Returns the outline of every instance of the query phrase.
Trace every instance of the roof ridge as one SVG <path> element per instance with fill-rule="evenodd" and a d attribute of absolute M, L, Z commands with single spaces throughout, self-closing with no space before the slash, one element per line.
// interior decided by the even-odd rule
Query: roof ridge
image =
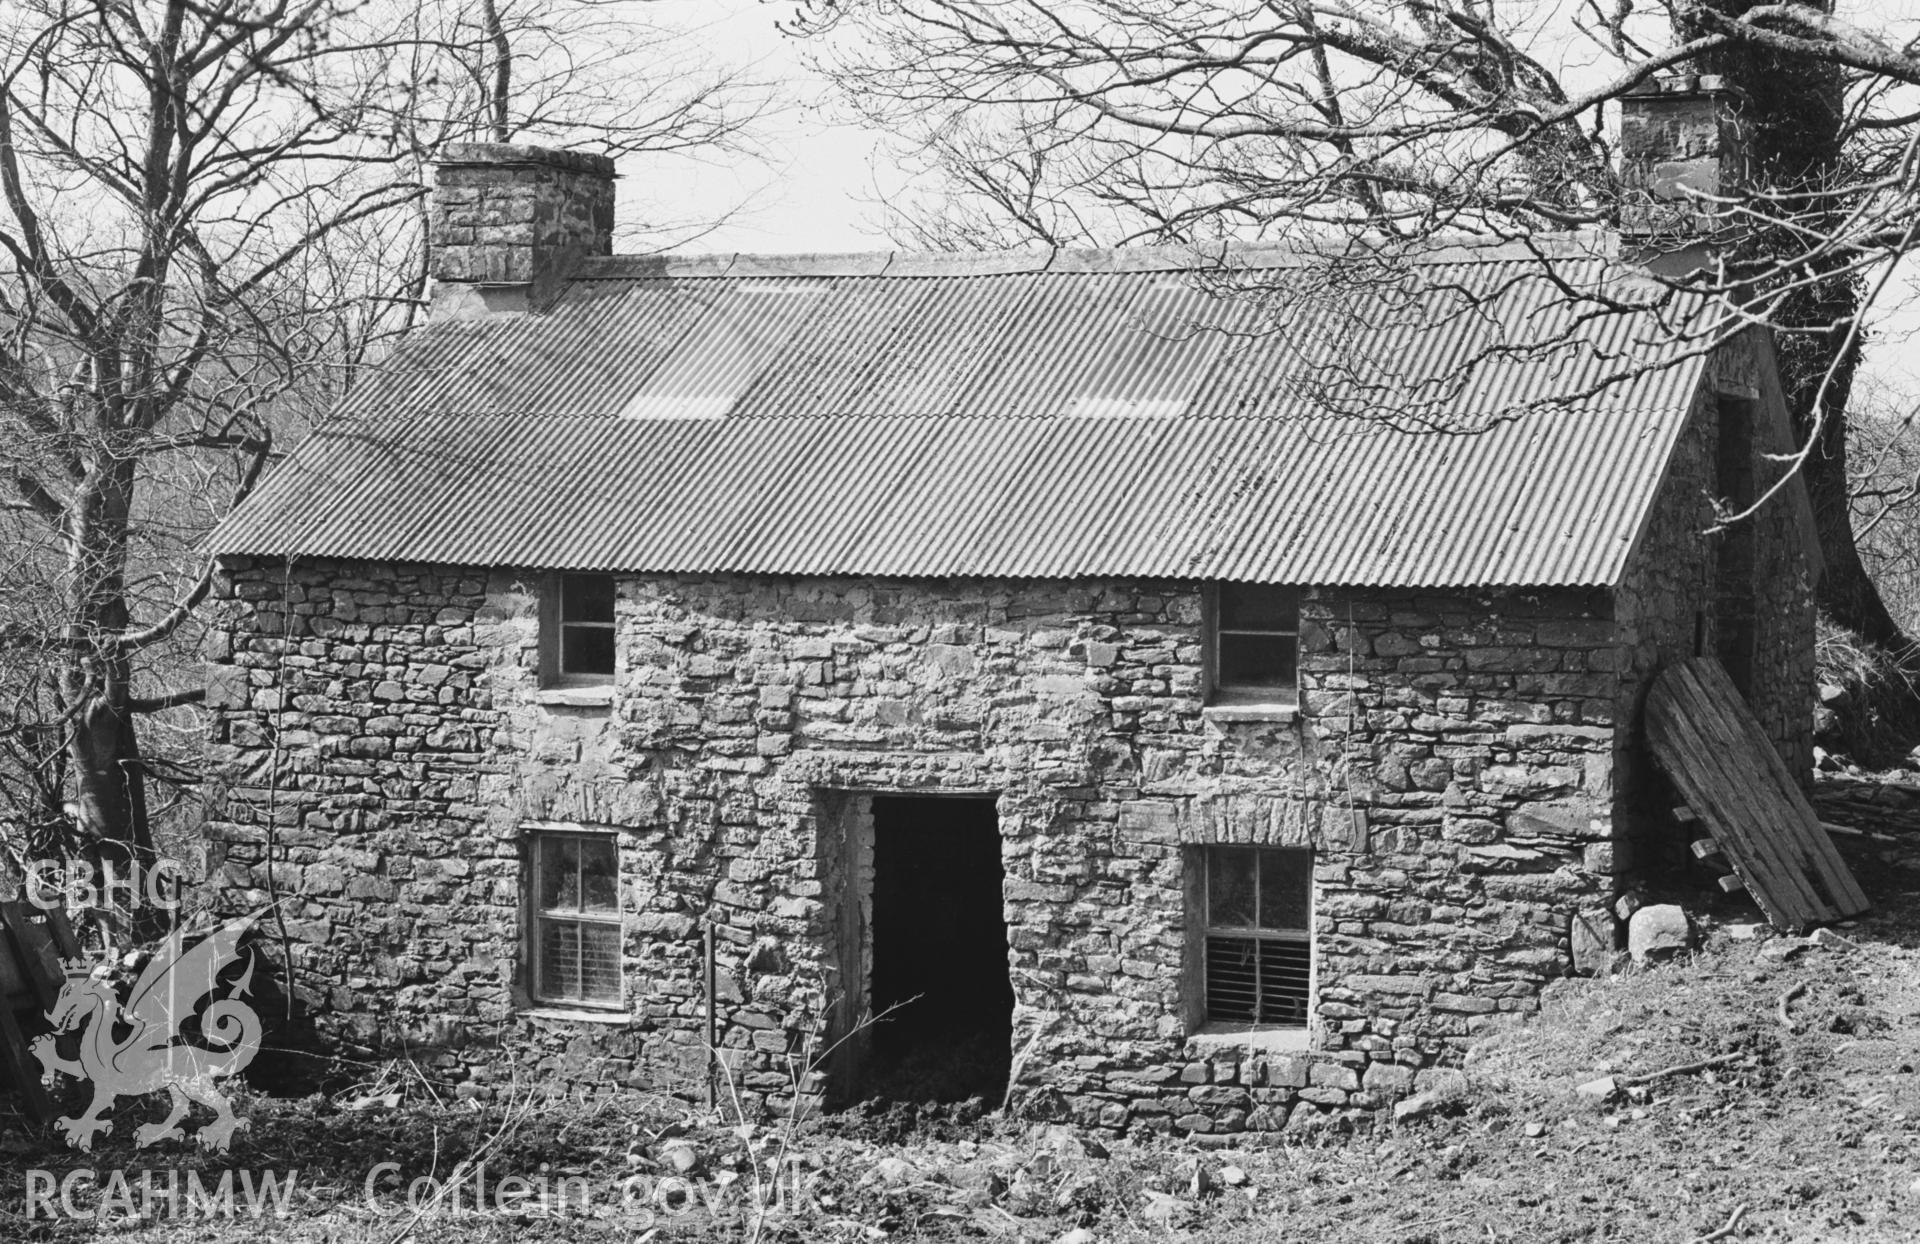
<path fill-rule="evenodd" d="M 732 252 L 601 256 L 582 260 L 569 277 L 573 280 L 670 278 L 964 277 L 1034 273 L 1083 274 L 1184 271 L 1209 268 L 1305 266 L 1314 262 L 1378 260 L 1419 264 L 1500 263 L 1540 259 L 1584 259 L 1619 262 L 1617 239 L 1603 231 L 1580 231 L 1515 239 L 1446 241 L 1408 250 L 1316 249 L 1300 243 L 1236 242 L 1097 248 L 1012 249 L 1000 251 L 944 251 L 880 250 L 865 252 L 774 253 Z"/>

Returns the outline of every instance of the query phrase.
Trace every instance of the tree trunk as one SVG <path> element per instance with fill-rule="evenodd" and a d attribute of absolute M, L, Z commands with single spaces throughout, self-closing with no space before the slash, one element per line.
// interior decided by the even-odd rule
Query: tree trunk
<path fill-rule="evenodd" d="M 1811 437 L 1816 444 L 1803 469 L 1825 567 L 1817 598 L 1830 619 L 1897 653 L 1907 653 L 1913 643 L 1888 611 L 1859 554 L 1852 529 L 1847 474 L 1848 398 L 1860 354 L 1860 335 L 1845 331 L 1861 311 L 1859 281 L 1833 264 L 1830 278 L 1785 298 L 1774 316 L 1782 385 L 1801 445 Z M 1742 108 L 1752 169 L 1758 186 L 1793 191 L 1839 182 L 1844 158 L 1844 74 L 1838 66 L 1737 45 L 1712 54 L 1701 68 L 1724 75 L 1747 96 Z M 1845 216 L 1845 202 L 1813 200 L 1796 214 L 1799 232 L 1831 232 Z M 1791 255 L 1804 249 L 1804 242 L 1762 233 L 1749 241 L 1749 253 L 1760 261 L 1776 249 Z M 1763 0 L 1711 0 L 1707 7 L 1734 17 Z M 1830 13 L 1833 0 L 1812 0 Z M 1684 27 L 1676 32 L 1684 38 L 1696 33 Z"/>
<path fill-rule="evenodd" d="M 153 857 L 134 718 L 121 707 L 117 712 L 107 696 L 103 696 L 78 715 L 68 748 L 74 784 L 74 800 L 82 830 L 104 842 L 121 844 L 121 851 L 147 862 Z"/>
<path fill-rule="evenodd" d="M 1847 346 L 1842 330 L 1831 330 L 1782 339 L 1779 353 L 1782 384 L 1800 437 L 1815 436 L 1816 444 L 1803 469 L 1824 564 L 1818 602 L 1830 618 L 1896 654 L 1908 653 L 1913 643 L 1887 609 L 1860 556 L 1853 533 L 1848 470 L 1848 399 L 1860 355 L 1859 342 Z M 1793 320 L 1814 326 L 1833 313 L 1858 314 L 1858 289 L 1849 281 L 1837 279 L 1810 293 L 1836 292 L 1844 295 L 1845 308 L 1826 305 Z M 1818 432 L 1813 431 L 1818 402 Z M 1824 395 L 1819 392 L 1824 378 L 1827 386 Z"/>
<path fill-rule="evenodd" d="M 495 0 L 481 0 L 482 25 L 485 38 L 491 46 L 494 58 L 491 82 L 486 91 L 485 105 L 489 118 L 492 142 L 508 143 L 512 136 L 509 110 L 511 101 L 512 55 L 511 41 L 504 29 Z"/>
<path fill-rule="evenodd" d="M 132 705 L 132 662 L 116 645 L 129 624 L 125 577 L 128 530 L 135 479 L 131 455 L 91 471 L 70 510 L 67 537 L 67 636 L 61 675 L 62 697 L 71 715 L 67 748 L 73 792 L 73 817 L 84 837 L 83 850 L 96 869 L 111 867 L 117 878 L 129 881 L 155 861 Z M 127 915 L 126 934 L 140 941 L 162 927 L 162 913 L 144 909 L 136 892 Z"/>

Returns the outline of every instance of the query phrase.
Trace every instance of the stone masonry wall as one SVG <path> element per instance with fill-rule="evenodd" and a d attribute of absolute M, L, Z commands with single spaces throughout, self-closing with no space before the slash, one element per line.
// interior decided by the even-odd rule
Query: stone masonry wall
<path fill-rule="evenodd" d="M 446 313 L 449 295 L 473 286 L 529 287 L 557 276 L 573 257 L 610 255 L 615 203 L 613 161 L 605 156 L 510 144 L 468 143 L 449 145 L 437 167 L 431 204 L 432 264 L 438 315 Z M 523 304 L 503 304 L 499 309 L 522 309 Z"/>
<path fill-rule="evenodd" d="M 1727 209 L 1717 207 L 1714 199 L 1748 183 L 1747 146 L 1738 114 L 1738 96 L 1716 75 L 1683 80 L 1652 80 L 1621 99 L 1620 158 L 1624 192 L 1620 209 L 1620 229 L 1627 238 L 1677 245 L 1707 237 L 1729 224 Z"/>
<path fill-rule="evenodd" d="M 1616 750 L 1616 819 L 1632 849 L 1651 853 L 1643 863 L 1680 859 L 1684 846 L 1670 818 L 1671 791 L 1657 772 L 1640 732 L 1645 695 L 1664 665 L 1696 656 L 1696 644 L 1712 655 L 1721 624 L 1715 596 L 1715 541 L 1724 537 L 1702 535 L 1716 523 L 1713 503 L 1719 430 L 1716 388 L 1751 394 L 1761 369 L 1750 335 L 1724 346 L 1679 442 L 1648 525 L 1615 594 L 1624 655 L 1615 716 L 1622 726 Z M 1755 554 L 1752 665 L 1748 703 L 1789 768 L 1804 780 L 1811 780 L 1814 661 L 1814 599 L 1803 529 L 1791 496 L 1782 493 L 1750 519 Z M 1753 403 L 1756 486 L 1763 490 L 1782 469 L 1763 455 L 1790 451 L 1789 437 Z"/>
<path fill-rule="evenodd" d="M 1529 1009 L 1543 982 L 1612 947 L 1581 920 L 1612 897 L 1616 872 L 1608 822 L 1618 657 L 1604 595 L 1312 593 L 1303 613 L 1300 719 L 1225 722 L 1202 708 L 1202 594 L 1196 584 L 650 578 L 621 581 L 616 686 L 606 706 L 570 704 L 537 688 L 537 576 L 392 565 L 232 563 L 221 582 L 209 703 L 226 783 L 214 810 L 215 861 L 237 904 L 265 898 L 269 850 L 277 890 L 302 896 L 289 910 L 299 987 L 330 1036 L 354 1051 L 422 1051 L 474 1094 L 507 1077 L 585 1091 L 611 1082 L 697 1094 L 703 1073 L 702 922 L 715 928 L 719 1047 L 755 1102 L 823 1091 L 825 1078 L 789 1067 L 827 1039 L 856 967 L 839 944 L 848 807 L 876 790 L 994 793 L 1002 837 L 1016 1049 L 1034 1043 L 1021 1083 L 1028 1106 L 1094 1124 L 1208 1131 L 1313 1127 L 1335 1110 L 1379 1106 L 1456 1062 L 1470 1035 L 1500 1013 Z M 1215 841 L 1314 846 L 1317 1010 L 1311 1052 L 1265 1054 L 1188 1033 L 1183 1018 L 1183 849 Z M 626 1014 L 595 1018 L 528 1007 L 520 960 L 522 843 L 530 821 L 617 826 L 621 850 Z"/>
<path fill-rule="evenodd" d="M 1304 609 L 1303 670 L 1309 719 L 1337 804 L 1350 796 L 1357 810 L 1347 853 L 1331 857 L 1322 879 L 1317 952 L 1353 973 L 1318 992 L 1326 1048 L 1373 1059 L 1452 1063 L 1493 1013 L 1531 1009 L 1539 989 L 1554 975 L 1603 969 L 1613 956 L 1612 926 L 1605 914 L 1619 874 L 1608 815 L 1617 652 L 1605 593 L 1557 592 L 1344 599 L 1323 595 Z"/>

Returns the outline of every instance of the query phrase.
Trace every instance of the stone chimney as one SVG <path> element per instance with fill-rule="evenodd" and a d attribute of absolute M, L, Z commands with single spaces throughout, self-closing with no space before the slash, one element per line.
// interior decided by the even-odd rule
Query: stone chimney
<path fill-rule="evenodd" d="M 469 318 L 541 306 L 550 298 L 569 269 L 582 257 L 610 255 L 614 208 L 614 161 L 604 156 L 514 144 L 464 143 L 448 145 L 437 165 L 430 220 L 431 311 L 434 318 Z"/>
<path fill-rule="evenodd" d="M 1749 183 L 1746 146 L 1740 114 L 1744 95 L 1718 75 L 1683 75 L 1654 80 L 1622 98 L 1620 233 L 1629 250 L 1638 250 L 1643 257 L 1690 255 L 1698 262 L 1708 247 L 1730 243 L 1739 233 L 1739 221 L 1729 205 L 1712 203 L 1713 196 L 1732 196 Z"/>

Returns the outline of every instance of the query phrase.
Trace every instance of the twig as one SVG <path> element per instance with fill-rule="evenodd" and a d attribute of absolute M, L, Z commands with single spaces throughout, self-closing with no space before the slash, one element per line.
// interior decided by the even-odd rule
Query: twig
<path fill-rule="evenodd" d="M 1709 1233 L 1696 1237 L 1690 1244 L 1706 1244 L 1729 1237 L 1738 1227 L 1747 1210 L 1747 1205 L 1741 1204 L 1733 1210 L 1725 1225 Z"/>
<path fill-rule="evenodd" d="M 459 1185 L 475 1167 L 483 1167 L 488 1154 L 517 1133 L 518 1129 L 532 1111 L 538 1095 L 530 1091 L 515 1111 L 512 1095 L 517 1085 L 510 1085 L 508 1103 L 501 1122 L 491 1135 L 470 1154 L 456 1163 L 445 1182 L 437 1184 L 434 1193 L 422 1204 L 416 1205 L 404 1224 L 388 1239 L 387 1244 L 402 1244 L 425 1217 L 438 1212 L 443 1202 L 450 1193 L 457 1199 Z M 429 1178 L 437 1173 L 440 1154 L 439 1130 L 437 1124 L 434 1129 L 434 1153 Z"/>
<path fill-rule="evenodd" d="M 1783 993 L 1779 999 L 1777 1006 L 1777 1016 L 1781 1024 L 1791 1030 L 1794 1026 L 1790 1015 L 1789 1008 L 1791 1002 L 1805 993 L 1808 988 L 1807 983 L 1803 981 L 1792 986 Z"/>
<path fill-rule="evenodd" d="M 436 1108 L 445 1109 L 446 1103 L 430 1081 L 419 1068 L 418 1064 L 410 1059 L 406 1065 L 414 1077 L 418 1079 L 432 1097 Z"/>
<path fill-rule="evenodd" d="M 1694 1062 L 1674 1066 L 1641 1075 L 1619 1078 L 1621 1085 L 1641 1085 L 1672 1076 L 1692 1073 L 1736 1062 L 1746 1057 L 1743 1053 L 1733 1052 Z"/>

